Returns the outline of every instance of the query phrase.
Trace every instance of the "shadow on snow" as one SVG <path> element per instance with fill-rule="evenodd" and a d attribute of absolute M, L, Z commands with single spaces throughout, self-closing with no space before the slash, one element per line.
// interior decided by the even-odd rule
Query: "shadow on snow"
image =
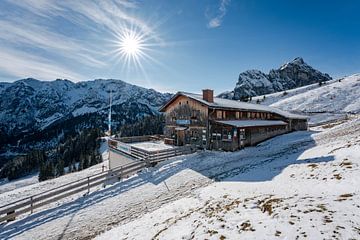
<path fill-rule="evenodd" d="M 276 137 L 259 144 L 255 147 L 249 147 L 237 152 L 217 152 L 205 151 L 164 161 L 148 171 L 143 171 L 137 175 L 123 180 L 105 188 L 91 193 L 90 194 L 72 201 L 50 209 L 35 213 L 15 222 L 6 224 L 0 225 L 0 239 L 9 239 L 35 227 L 51 221 L 71 214 L 75 215 L 78 211 L 142 185 L 150 183 L 156 185 L 162 183 L 169 178 L 184 170 L 191 170 L 216 181 L 230 181 L 253 182 L 269 181 L 282 172 L 282 170 L 291 165 L 327 162 L 334 160 L 334 156 L 328 156 L 299 160 L 300 155 L 305 151 L 317 145 L 312 137 L 313 131 L 304 131 L 302 132 L 295 132 Z M 72 216 L 66 227 L 71 223 L 73 216 Z M 63 234 L 67 231 L 65 227 Z"/>

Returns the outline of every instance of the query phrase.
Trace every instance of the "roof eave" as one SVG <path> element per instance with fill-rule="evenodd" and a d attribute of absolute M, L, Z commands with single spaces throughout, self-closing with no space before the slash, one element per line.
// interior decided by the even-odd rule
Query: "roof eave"
<path fill-rule="evenodd" d="M 203 102 L 189 95 L 185 94 L 182 92 L 177 92 L 170 100 L 161 107 L 159 108 L 159 112 L 165 112 L 166 107 L 168 107 L 176 98 L 180 96 L 184 96 L 196 101 L 202 104 L 209 106 L 209 104 Z"/>

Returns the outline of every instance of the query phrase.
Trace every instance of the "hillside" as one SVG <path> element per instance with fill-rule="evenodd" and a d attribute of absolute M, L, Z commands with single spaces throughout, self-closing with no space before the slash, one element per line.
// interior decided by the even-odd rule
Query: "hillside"
<path fill-rule="evenodd" d="M 275 93 L 263 96 L 254 97 L 251 102 L 254 103 L 258 103 L 271 106 L 292 112 L 296 112 L 308 115 L 312 124 L 335 119 L 343 118 L 347 115 L 360 113 L 360 74 L 355 74 L 351 76 L 329 81 L 321 85 L 317 84 L 314 84 L 290 90 L 283 92 Z"/>
<path fill-rule="evenodd" d="M 225 92 L 219 95 L 219 97 L 237 100 L 245 100 L 251 97 L 283 91 L 321 82 L 325 82 L 331 80 L 330 76 L 315 69 L 306 63 L 302 58 L 298 57 L 277 69 L 273 69 L 267 74 L 264 73 L 258 70 L 250 70 L 240 73 L 235 87 L 233 91 Z"/>
<path fill-rule="evenodd" d="M 343 239 L 356 238 L 359 234 L 359 209 L 360 153 L 360 119 L 356 117 L 349 120 L 311 129 L 307 132 L 296 132 L 276 137 L 254 147 L 250 147 L 238 152 L 218 152 L 206 151 L 167 160 L 155 167 L 102 189 L 98 189 L 83 197 L 65 199 L 65 205 L 52 204 L 30 216 L 24 216 L 16 221 L 0 226 L 0 238 L 23 239 L 88 239 L 101 234 L 98 239 L 168 239 L 191 238 L 195 236 L 199 238 L 218 239 L 223 235 L 227 239 L 236 239 L 240 237 L 252 239 L 299 238 L 333 238 Z M 21 188 L 0 195 L 0 199 L 4 203 L 29 195 L 42 184 L 44 190 L 59 179 L 45 181 L 50 184 L 40 183 L 27 186 L 24 192 Z M 63 180 L 72 175 L 62 176 Z"/>
<path fill-rule="evenodd" d="M 325 84 L 319 88 L 310 90 L 303 93 L 292 96 L 285 99 L 281 99 L 275 103 L 271 104 L 271 106 L 280 107 L 285 110 L 299 111 L 304 112 L 319 112 L 342 113 L 360 113 L 360 74 L 358 74 L 327 84 Z"/>

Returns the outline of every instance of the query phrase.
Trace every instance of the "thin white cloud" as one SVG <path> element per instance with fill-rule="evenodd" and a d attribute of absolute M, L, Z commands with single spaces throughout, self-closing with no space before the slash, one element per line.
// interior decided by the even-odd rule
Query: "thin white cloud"
<path fill-rule="evenodd" d="M 57 78 L 61 78 L 70 79 L 74 81 L 86 80 L 86 77 L 82 75 L 75 72 L 71 71 L 67 68 L 61 67 L 55 63 L 46 59 L 19 51 L 0 48 L 1 55 L 0 58 L 0 71 L 7 75 L 17 77 L 14 80 L 22 78 L 31 77 L 40 79 L 45 80 L 53 80 Z"/>
<path fill-rule="evenodd" d="M 101 54 L 99 51 L 94 51 L 94 49 L 84 45 L 80 42 L 74 39 L 50 31 L 42 27 L 32 24 L 17 22 L 11 22 L 0 20 L 0 39 L 4 42 L 11 42 L 11 45 L 23 46 L 27 46 L 44 50 L 62 57 L 74 60 L 82 64 L 90 66 L 105 66 L 104 62 L 98 60 L 94 56 Z"/>
<path fill-rule="evenodd" d="M 217 15 L 214 17 L 210 18 L 210 19 L 207 26 L 210 28 L 216 28 L 221 26 L 223 19 L 226 14 L 227 10 L 227 6 L 230 4 L 230 0 L 220 0 L 220 2 L 219 6 L 217 10 Z"/>
<path fill-rule="evenodd" d="M 33 77 L 38 77 L 42 79 L 52 79 L 67 76 L 79 80 L 85 77 L 76 71 L 87 69 L 104 69 L 109 65 L 108 58 L 112 51 L 109 39 L 126 27 L 135 27 L 159 42 L 162 42 L 150 26 L 143 21 L 129 14 L 138 7 L 136 2 L 121 0 L 109 0 L 105 1 L 99 0 L 90 1 L 86 0 L 65 0 L 61 1 L 53 0 L 8 0 L 8 5 L 17 10 L 11 11 L 0 11 L 0 49 L 6 50 L 0 54 L 0 71 L 15 77 L 24 77 L 28 74 Z M 12 65 L 6 61 L 13 61 Z"/>

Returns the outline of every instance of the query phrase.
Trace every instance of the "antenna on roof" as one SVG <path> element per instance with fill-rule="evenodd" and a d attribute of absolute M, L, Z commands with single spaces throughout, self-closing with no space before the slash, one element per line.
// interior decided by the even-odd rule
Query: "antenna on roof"
<path fill-rule="evenodd" d="M 112 106 L 112 90 L 110 90 L 109 103 L 109 108 L 108 123 L 108 133 L 110 137 L 111 135 L 111 122 Z"/>

